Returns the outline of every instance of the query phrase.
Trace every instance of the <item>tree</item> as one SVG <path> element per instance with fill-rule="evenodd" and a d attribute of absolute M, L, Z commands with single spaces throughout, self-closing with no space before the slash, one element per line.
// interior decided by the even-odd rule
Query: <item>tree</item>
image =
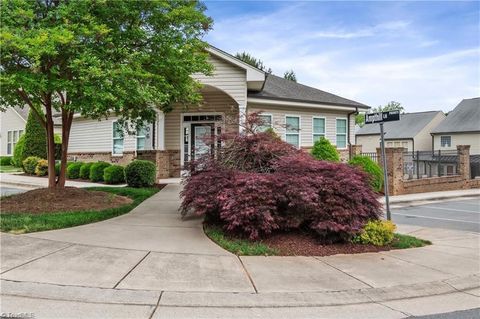
<path fill-rule="evenodd" d="M 44 128 L 47 136 L 49 188 L 64 187 L 67 155 L 70 131 L 74 114 L 94 119 L 105 118 L 113 114 L 118 115 L 122 123 L 138 126 L 145 121 L 150 122 L 155 119 L 157 109 L 167 112 L 171 110 L 173 102 L 192 104 L 200 101 L 199 83 L 190 76 L 194 73 L 211 74 L 212 68 L 208 61 L 207 44 L 200 39 L 210 28 L 212 21 L 204 13 L 205 7 L 197 1 L 170 0 L 132 1 L 104 0 L 61 1 L 57 0 L 3 0 L 1 13 L 0 40 L 2 51 L 0 70 L 0 84 L 2 88 L 0 104 L 2 108 L 28 104 Z M 55 158 L 53 114 L 55 110 L 59 112 L 62 120 L 62 146 L 61 169 L 57 180 L 54 171 Z M 44 109 L 43 114 L 35 110 Z"/>
<path fill-rule="evenodd" d="M 23 147 L 23 151 L 21 155 L 21 161 L 31 156 L 35 156 L 43 159 L 47 159 L 47 138 L 45 132 L 45 130 L 40 122 L 35 115 L 34 111 L 30 109 L 25 129 L 25 138 Z M 42 111 L 38 111 L 39 113 L 43 115 Z"/>
<path fill-rule="evenodd" d="M 243 53 L 236 53 L 235 56 L 236 57 L 244 62 L 257 68 L 270 74 L 272 73 L 272 69 L 265 66 L 262 60 L 258 59 L 254 57 L 250 54 L 246 52 L 241 52 Z"/>
<path fill-rule="evenodd" d="M 287 70 L 289 71 L 285 71 L 284 76 L 285 79 L 295 82 L 297 82 L 296 75 L 294 71 L 292 70 Z"/>

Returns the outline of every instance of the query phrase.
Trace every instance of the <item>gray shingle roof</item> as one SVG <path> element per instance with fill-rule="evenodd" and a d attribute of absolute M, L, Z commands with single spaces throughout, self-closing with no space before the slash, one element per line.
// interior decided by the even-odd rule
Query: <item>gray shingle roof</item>
<path fill-rule="evenodd" d="M 341 97 L 321 90 L 297 83 L 271 74 L 267 74 L 263 89 L 259 92 L 248 92 L 248 97 L 256 98 L 275 99 L 302 102 L 318 103 L 352 107 L 368 107 L 367 105 Z"/>
<path fill-rule="evenodd" d="M 426 112 L 423 112 L 400 114 L 400 121 L 384 122 L 385 138 L 388 139 L 405 139 L 414 137 L 429 123 L 433 120 L 435 116 L 443 112 L 439 111 L 430 111 Z M 380 135 L 380 125 L 378 124 L 367 124 L 357 131 L 355 135 Z"/>
<path fill-rule="evenodd" d="M 432 133 L 444 133 L 467 132 L 480 132 L 480 97 L 475 98 L 462 100 L 448 116 L 438 125 L 433 129 Z"/>
<path fill-rule="evenodd" d="M 27 121 L 30 108 L 28 108 L 30 107 L 26 105 L 22 108 L 18 106 L 15 106 L 14 109 L 25 121 Z"/>

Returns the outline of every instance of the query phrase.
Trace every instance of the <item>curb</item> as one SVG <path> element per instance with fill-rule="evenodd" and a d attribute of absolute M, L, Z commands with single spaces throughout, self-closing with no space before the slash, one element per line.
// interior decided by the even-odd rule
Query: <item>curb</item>
<path fill-rule="evenodd" d="M 404 200 L 391 200 L 390 198 L 390 204 L 402 204 L 417 203 L 433 201 L 442 200 L 449 200 L 459 198 L 466 198 L 470 197 L 475 198 L 479 196 L 480 196 L 480 194 L 462 194 L 464 195 L 448 196 L 445 195 L 434 197 L 420 199 Z M 383 206 L 385 203 L 383 199 L 380 201 Z"/>
<path fill-rule="evenodd" d="M 184 292 L 120 289 L 57 285 L 53 284 L 15 281 L 1 279 L 2 290 L 1 294 L 7 296 L 14 296 L 32 298 L 92 303 L 142 305 L 150 305 L 155 306 L 160 298 L 158 305 L 166 307 L 204 307 L 227 308 L 257 308 L 316 307 L 337 306 L 375 303 L 451 294 L 460 292 L 467 293 L 471 290 L 480 288 L 480 274 L 474 274 L 445 280 L 419 284 L 394 286 L 382 288 L 371 288 L 337 291 L 301 292 L 244 293 L 234 292 Z"/>

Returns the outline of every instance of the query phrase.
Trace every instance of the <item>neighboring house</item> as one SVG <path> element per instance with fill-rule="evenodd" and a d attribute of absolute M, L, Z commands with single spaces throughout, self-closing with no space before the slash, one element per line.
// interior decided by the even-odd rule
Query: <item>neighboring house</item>
<path fill-rule="evenodd" d="M 30 107 L 25 105 L 23 108 L 17 107 L 8 107 L 5 112 L 0 112 L 0 156 L 13 156 L 14 149 L 17 142 L 21 135 L 25 132 L 25 128 L 28 118 Z M 54 132 L 58 134 L 61 133 L 61 123 L 60 119 L 55 119 Z"/>
<path fill-rule="evenodd" d="M 8 107 L 5 112 L 0 112 L 0 156 L 12 156 L 13 154 L 14 148 L 18 140 L 25 130 L 26 122 L 28 117 L 29 107 L 22 108 L 18 107 Z"/>
<path fill-rule="evenodd" d="M 430 133 L 440 122 L 444 120 L 445 116 L 442 111 L 430 111 L 426 112 L 421 112 L 401 114 L 400 121 L 384 122 L 385 140 L 385 147 L 402 147 L 410 151 L 427 151 L 432 150 L 432 142 Z M 375 152 L 380 145 L 380 124 L 367 124 L 356 131 L 355 144 L 362 145 L 362 152 Z"/>
<path fill-rule="evenodd" d="M 431 133 L 435 150 L 456 150 L 456 145 L 470 145 L 470 154 L 475 155 L 480 155 L 480 98 L 474 98 L 470 99 L 464 99 L 456 106 L 454 110 L 450 112 L 446 118 L 433 129 Z"/>
<path fill-rule="evenodd" d="M 148 159 L 156 162 L 159 169 L 158 178 L 179 176 L 181 168 L 190 160 L 212 150 L 204 143 L 206 136 L 214 136 L 223 132 L 240 132 L 247 113 L 259 111 L 263 111 L 263 118 L 276 132 L 283 139 L 299 148 L 311 148 L 315 140 L 323 136 L 329 139 L 340 151 L 345 159 L 348 155 L 348 146 L 354 143 L 355 112 L 369 110 L 368 106 L 336 95 L 290 81 L 264 72 L 214 47 L 209 47 L 210 62 L 216 67 L 212 76 L 198 74 L 192 75 L 204 85 L 201 91 L 203 98 L 201 105 L 185 108 L 180 105 L 175 105 L 173 111 L 165 114 L 159 111 L 157 119 L 154 123 L 148 125 L 135 135 L 128 135 L 119 130 L 115 116 L 101 121 L 86 119 L 79 116 L 74 117 L 70 136 L 69 153 L 71 159 L 85 161 L 102 160 L 126 164 L 134 158 Z"/>

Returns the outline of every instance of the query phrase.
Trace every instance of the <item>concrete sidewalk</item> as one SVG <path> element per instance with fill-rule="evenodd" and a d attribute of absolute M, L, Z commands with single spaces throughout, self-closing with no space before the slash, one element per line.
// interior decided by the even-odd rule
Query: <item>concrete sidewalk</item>
<path fill-rule="evenodd" d="M 399 231 L 434 241 L 432 246 L 414 249 L 352 255 L 340 255 L 325 257 L 273 257 L 253 256 L 237 257 L 221 249 L 204 235 L 200 219 L 181 220 L 178 211 L 180 186 L 171 184 L 128 214 L 102 222 L 67 229 L 21 235 L 1 234 L 1 312 L 16 313 L 34 312 L 36 318 L 311 318 L 400 318 L 475 308 L 480 306 L 480 235 L 473 233 L 400 225 Z"/>
<path fill-rule="evenodd" d="M 446 191 L 438 192 L 432 192 L 412 194 L 402 195 L 390 196 L 390 204 L 401 204 L 406 203 L 427 201 L 442 200 L 458 198 L 465 197 L 480 197 L 480 189 L 465 189 L 463 190 Z M 380 199 L 381 204 L 385 202 L 385 199 L 383 196 Z"/>

